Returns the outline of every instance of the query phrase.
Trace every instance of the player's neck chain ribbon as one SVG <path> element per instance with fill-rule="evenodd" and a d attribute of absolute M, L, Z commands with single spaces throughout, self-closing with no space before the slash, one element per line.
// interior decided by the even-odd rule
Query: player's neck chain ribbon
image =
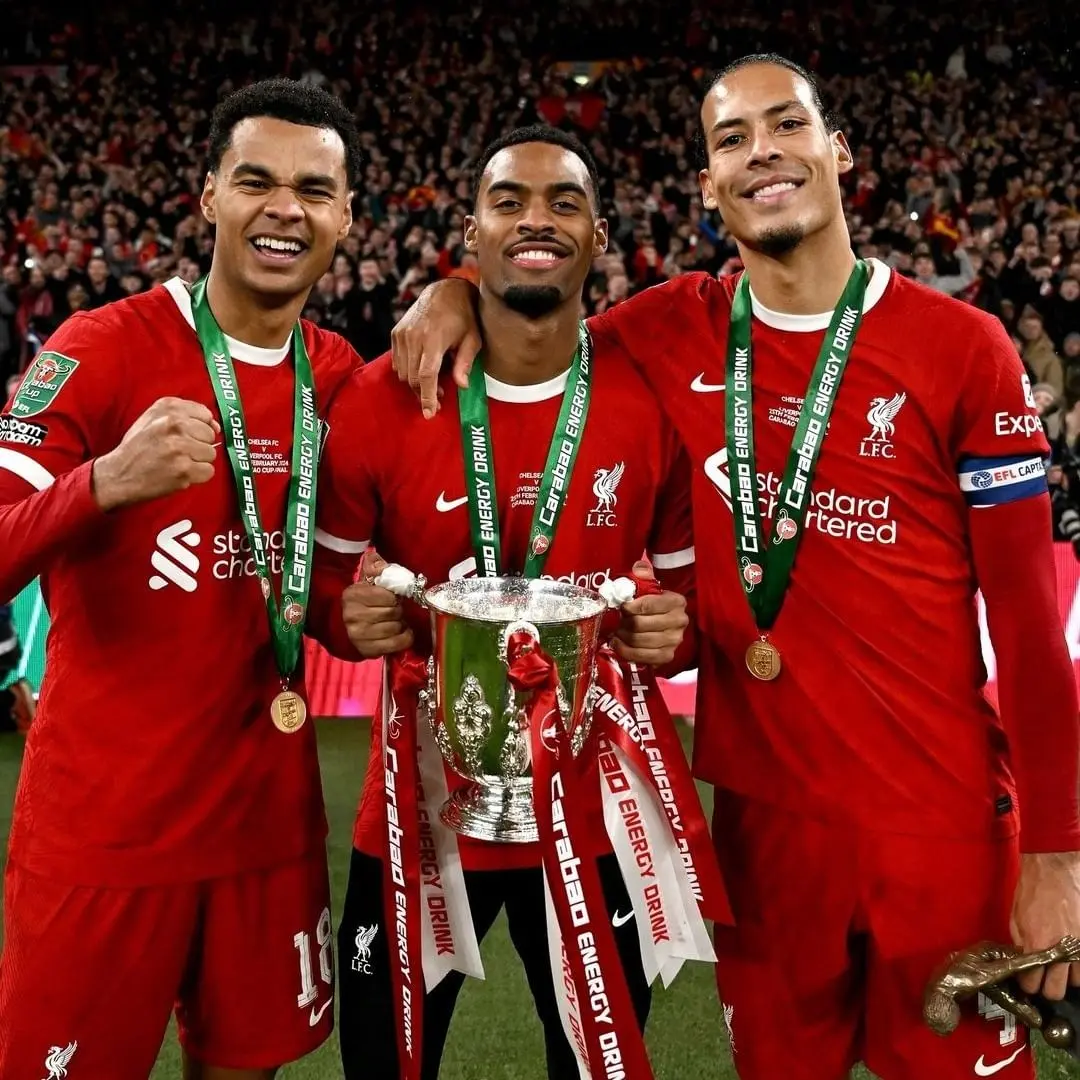
<path fill-rule="evenodd" d="M 570 366 L 567 384 L 550 445 L 530 529 L 530 543 L 522 573 L 525 578 L 539 578 L 555 533 L 557 523 L 565 503 L 589 407 L 591 388 L 591 339 L 584 323 L 579 323 L 579 345 Z M 479 576 L 497 576 L 506 572 L 502 562 L 498 500 L 496 490 L 485 377 L 479 357 L 472 369 L 468 387 L 459 391 L 459 406 L 472 541 Z"/>
<path fill-rule="evenodd" d="M 232 359 L 224 336 L 207 302 L 205 277 L 191 288 L 195 326 L 221 417 L 223 437 L 239 499 L 241 518 L 251 547 L 253 560 L 268 614 L 275 656 L 283 687 L 270 705 L 274 725 L 287 734 L 300 729 L 306 718 L 306 707 L 301 696 L 287 687 L 299 660 L 311 578 L 319 437 L 314 377 L 299 323 L 294 327 L 292 337 L 295 383 L 293 439 L 283 558 L 281 604 L 277 602 L 271 577 L 265 531 L 260 513 L 246 426 Z"/>
<path fill-rule="evenodd" d="M 773 680 L 780 672 L 780 653 L 767 636 L 783 605 L 810 501 L 812 482 L 838 391 L 863 316 L 863 304 L 869 277 L 869 265 L 859 259 L 855 265 L 827 329 L 800 411 L 778 498 L 778 506 L 768 538 L 762 524 L 754 446 L 752 396 L 750 281 L 745 272 L 739 280 L 733 301 L 726 362 L 726 440 L 732 487 L 732 504 L 740 578 L 761 636 L 747 649 L 746 660 L 750 673 L 761 680 Z"/>

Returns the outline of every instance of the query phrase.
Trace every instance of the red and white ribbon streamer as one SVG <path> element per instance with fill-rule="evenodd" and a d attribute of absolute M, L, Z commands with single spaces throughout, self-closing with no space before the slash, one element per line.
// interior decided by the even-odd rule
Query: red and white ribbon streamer
<path fill-rule="evenodd" d="M 580 796 L 582 790 L 571 752 L 569 736 L 559 712 L 556 695 L 558 676 L 556 665 L 529 633 L 519 631 L 510 635 L 507 650 L 510 682 L 516 690 L 532 694 L 527 707 L 533 767 L 533 800 L 545 872 L 548 931 L 556 994 L 567 1037 L 576 1055 L 581 1075 L 596 1080 L 651 1079 L 653 1075 L 623 973 L 594 857 L 586 853 L 587 825 Z"/>
<path fill-rule="evenodd" d="M 464 879 L 456 834 L 441 822 L 439 811 L 449 797 L 445 770 L 428 721 L 419 721 L 418 697 L 427 680 L 418 674 L 416 664 L 423 663 L 412 652 L 385 660 L 383 704 L 387 701 L 386 673 L 408 670 L 410 676 L 395 696 L 393 709 L 414 734 L 413 750 L 418 771 L 415 799 L 419 861 L 421 955 L 425 989 L 433 990 L 451 970 L 480 979 L 485 977 Z M 397 563 L 386 564 L 374 583 L 402 597 L 415 596 L 417 575 Z M 387 926 L 395 912 L 386 908 Z"/>
<path fill-rule="evenodd" d="M 651 983 L 659 974 L 667 987 L 687 960 L 716 961 L 705 917 L 730 923 L 731 914 L 698 796 L 679 740 L 650 673 L 622 663 L 606 648 L 598 659 L 598 683 L 593 695 L 594 714 L 605 822 L 633 906 L 646 976 Z M 666 723 L 675 737 L 675 746 L 663 749 L 655 730 Z M 632 706 L 626 695 L 626 675 L 640 692 Z"/>
<path fill-rule="evenodd" d="M 413 653 L 403 653 L 385 659 L 382 701 L 382 725 L 386 831 L 383 870 L 384 921 L 389 939 L 391 962 L 390 967 L 400 1080 L 421 1080 L 424 985 L 421 958 L 419 799 L 419 773 L 417 757 L 415 704 L 416 696 L 426 680 L 426 664 Z"/>
<path fill-rule="evenodd" d="M 485 975 L 470 908 L 456 833 L 441 821 L 438 813 L 449 797 L 443 761 L 429 723 L 421 718 L 417 725 L 420 780 L 419 805 L 421 911 L 423 969 L 427 992 L 433 990 L 448 973 L 455 970 L 467 976 L 484 979 Z"/>

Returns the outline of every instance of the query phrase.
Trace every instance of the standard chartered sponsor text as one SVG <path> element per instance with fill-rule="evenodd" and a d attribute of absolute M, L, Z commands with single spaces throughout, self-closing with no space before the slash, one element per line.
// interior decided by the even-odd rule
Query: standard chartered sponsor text
<path fill-rule="evenodd" d="M 805 526 L 835 538 L 854 540 L 867 543 L 896 544 L 898 523 L 891 515 L 891 495 L 876 499 L 862 498 L 841 492 L 834 488 L 818 489 L 815 485 L 811 490 L 810 506 L 805 515 Z M 757 476 L 763 516 L 773 518 L 779 506 L 780 475 L 770 472 Z"/>
<path fill-rule="evenodd" d="M 214 561 L 212 568 L 213 575 L 216 579 L 223 580 L 256 575 L 256 563 L 249 538 L 245 534 L 235 531 L 214 535 L 212 547 L 213 554 L 220 557 Z M 269 568 L 272 575 L 278 576 L 282 573 L 284 541 L 284 530 L 262 533 L 263 546 L 268 555 Z"/>

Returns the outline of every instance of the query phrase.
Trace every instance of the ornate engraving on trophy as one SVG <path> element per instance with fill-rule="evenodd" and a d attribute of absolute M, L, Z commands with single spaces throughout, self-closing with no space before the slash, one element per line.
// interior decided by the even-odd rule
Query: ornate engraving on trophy
<path fill-rule="evenodd" d="M 591 717 L 585 715 L 585 685 L 592 680 L 601 621 L 607 606 L 602 597 L 590 590 L 544 579 L 488 578 L 457 579 L 428 589 L 424 600 L 431 614 L 434 667 L 433 726 L 437 745 L 446 763 L 471 783 L 454 791 L 440 811 L 440 819 L 459 834 L 482 840 L 519 843 L 536 842 L 537 828 L 533 805 L 531 703 L 535 692 L 514 689 L 508 676 L 508 653 L 511 636 L 516 652 L 525 653 L 535 644 L 554 663 L 560 684 L 556 692 L 557 706 L 575 754 L 586 747 Z"/>
<path fill-rule="evenodd" d="M 492 709 L 486 702 L 481 684 L 476 677 L 470 674 L 463 679 L 460 695 L 454 700 L 453 711 L 462 760 L 469 772 L 479 770 L 481 750 L 491 727 Z"/>
<path fill-rule="evenodd" d="M 508 777 L 525 776 L 530 768 L 530 754 L 527 717 L 526 712 L 515 705 L 505 711 L 504 715 L 507 726 L 507 733 L 500 751 L 500 767 L 502 775 Z"/>
<path fill-rule="evenodd" d="M 418 721 L 429 723 L 437 748 L 445 761 L 452 766 L 459 763 L 459 757 L 453 747 L 448 728 L 437 713 L 437 688 L 434 659 L 429 656 L 427 665 L 428 681 L 426 688 L 418 692 Z"/>
<path fill-rule="evenodd" d="M 586 705 L 571 732 L 571 752 L 576 758 L 583 748 L 590 732 L 592 724 L 593 712 L 591 705 L 594 700 L 595 682 L 591 681 L 588 689 L 583 696 Z M 561 685 L 557 699 L 565 724 L 572 715 L 565 702 Z M 593 680 L 595 679 L 595 667 L 592 674 Z"/>
<path fill-rule="evenodd" d="M 429 658 L 427 664 L 427 683 L 425 688 L 419 691 L 417 696 L 418 720 L 426 719 L 428 723 L 433 724 L 435 712 L 435 704 L 436 688 L 433 658 Z"/>
<path fill-rule="evenodd" d="M 564 686 L 561 681 L 556 688 L 556 700 L 563 725 L 567 727 L 572 723 L 573 718 L 568 700 L 567 699 Z"/>
<path fill-rule="evenodd" d="M 461 764 L 460 758 L 453 747 L 449 731 L 446 725 L 441 721 L 436 721 L 433 726 L 436 744 L 443 758 L 451 767 L 460 768 Z"/>

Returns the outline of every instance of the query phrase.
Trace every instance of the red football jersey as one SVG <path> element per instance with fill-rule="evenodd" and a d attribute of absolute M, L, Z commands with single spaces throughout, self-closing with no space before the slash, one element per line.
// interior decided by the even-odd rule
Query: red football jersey
<path fill-rule="evenodd" d="M 336 563 L 350 569 L 370 541 L 384 558 L 425 576 L 431 584 L 477 574 L 469 524 L 457 392 L 447 378 L 442 408 L 433 420 L 423 420 L 409 385 L 399 382 L 386 356 L 350 380 L 334 401 L 322 472 L 316 574 Z M 625 354 L 604 335 L 593 335 L 591 402 L 566 503 L 543 569 L 546 577 L 594 589 L 607 579 L 624 575 L 647 550 L 660 580 L 674 590 L 686 589 L 693 563 L 688 466 L 672 430 Z M 486 378 L 504 571 L 520 573 L 525 561 L 539 485 L 567 380 L 567 374 L 532 386 L 513 386 Z M 354 837 L 356 848 L 374 855 L 382 854 L 384 809 L 381 730 L 376 722 Z M 496 844 L 459 839 L 464 866 L 473 869 L 540 865 L 538 845 Z M 600 849 L 606 844 L 598 782 L 590 787 L 591 834 Z M 430 652 L 430 623 L 420 608 L 407 604 L 420 652 Z M 448 784 L 453 791 L 467 781 L 448 770 Z"/>
<path fill-rule="evenodd" d="M 968 538 L 968 516 L 998 502 L 1046 491 L 1041 460 L 1047 449 L 1017 352 L 995 318 L 907 280 L 875 261 L 862 322 L 837 398 L 813 482 L 811 501 L 788 592 L 770 637 L 782 655 L 783 670 L 775 682 L 761 683 L 748 673 L 744 657 L 758 633 L 738 575 L 725 432 L 726 346 L 735 279 L 688 275 L 643 293 L 598 321 L 618 334 L 676 425 L 693 463 L 698 615 L 702 631 L 695 765 L 698 775 L 722 787 L 800 811 L 873 828 L 971 838 L 1016 830 L 1006 741 L 997 715 L 984 696 L 975 579 Z M 770 525 L 804 395 L 830 316 L 791 316 L 769 311 L 753 300 L 752 371 L 757 478 L 763 516 Z"/>
<path fill-rule="evenodd" d="M 81 885 L 137 885 L 231 874 L 293 859 L 321 846 L 326 830 L 313 724 L 290 736 L 275 729 L 269 704 L 280 688 L 266 613 L 225 449 L 220 449 L 212 481 L 166 497 L 101 516 L 87 541 L 50 563 L 41 582 L 52 620 L 39 711 L 30 733 L 16 797 L 10 841 L 11 858 L 33 872 Z M 181 397 L 217 410 L 184 283 L 174 278 L 166 286 L 70 319 L 54 334 L 7 410 L 0 433 L 0 501 L 12 503 L 83 462 L 113 449 L 136 419 L 161 396 Z M 294 376 L 288 346 L 269 351 L 229 340 L 252 451 L 258 496 L 279 595 L 293 417 Z M 342 338 L 303 324 L 321 410 L 357 364 L 358 356 Z"/>

